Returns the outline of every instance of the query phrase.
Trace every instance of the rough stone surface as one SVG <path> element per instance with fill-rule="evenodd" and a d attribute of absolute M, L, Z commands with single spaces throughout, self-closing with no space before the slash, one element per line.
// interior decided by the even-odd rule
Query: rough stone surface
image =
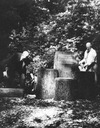
<path fill-rule="evenodd" d="M 77 95 L 78 87 L 77 80 L 69 79 L 60 77 L 55 79 L 56 83 L 56 91 L 55 100 L 72 100 L 76 99 Z"/>
<path fill-rule="evenodd" d="M 0 97 L 22 97 L 23 96 L 24 90 L 23 89 L 13 88 L 0 88 Z"/>
<path fill-rule="evenodd" d="M 67 53 L 58 51 L 55 53 L 54 64 L 54 69 L 57 69 L 59 73 L 60 78 L 61 77 L 65 77 L 69 79 L 72 78 L 70 79 L 74 79 L 76 77 L 76 73 L 78 69 L 77 62 L 74 56 L 75 55 L 71 53 Z"/>
<path fill-rule="evenodd" d="M 55 96 L 55 78 L 58 77 L 58 71 L 53 69 L 40 69 L 38 73 L 38 79 L 36 91 L 36 97 L 42 99 L 53 99 Z"/>
<path fill-rule="evenodd" d="M 100 52 L 98 52 L 97 57 L 97 66 L 98 64 L 97 71 L 97 80 L 99 88 L 100 86 Z"/>

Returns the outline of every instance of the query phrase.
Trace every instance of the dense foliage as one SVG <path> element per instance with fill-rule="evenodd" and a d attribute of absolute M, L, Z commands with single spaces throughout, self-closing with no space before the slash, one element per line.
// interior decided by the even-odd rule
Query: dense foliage
<path fill-rule="evenodd" d="M 99 0 L 33 0 L 28 1 L 26 0 L 26 2 L 17 5 L 13 4 L 10 5 L 5 8 L 5 14 L 3 11 L 2 20 L 6 22 L 4 22 L 0 23 L 0 25 L 3 27 L 5 23 L 6 25 L 5 29 L 8 34 L 10 38 L 9 42 L 7 45 L 10 53 L 14 53 L 16 51 L 30 50 L 32 53 L 34 57 L 34 62 L 29 65 L 28 70 L 35 73 L 37 72 L 38 68 L 43 67 L 53 68 L 53 60 L 55 51 L 59 49 L 62 50 L 69 50 L 72 52 L 76 51 L 80 52 L 85 50 L 85 45 L 88 41 L 92 42 L 94 48 L 99 52 L 100 47 L 99 43 L 100 19 L 100 4 Z"/>
<path fill-rule="evenodd" d="M 29 15 L 27 16 L 26 23 L 24 26 L 24 31 L 22 28 L 21 32 L 17 30 L 17 37 L 19 33 L 19 41 L 22 46 L 26 49 L 30 49 L 32 53 L 36 55 L 40 55 L 40 58 L 46 58 L 46 62 L 48 59 L 48 57 L 46 57 L 48 52 L 51 47 L 56 48 L 60 46 L 62 50 L 66 50 L 65 49 L 69 50 L 73 52 L 78 50 L 79 51 L 84 51 L 86 42 L 90 41 L 96 49 L 98 52 L 100 45 L 99 47 L 98 40 L 96 40 L 98 33 L 99 35 L 100 27 L 100 23 L 99 25 L 100 17 L 100 8 L 99 10 L 100 3 L 99 1 L 79 0 L 71 0 L 66 2 L 65 0 L 54 1 L 52 0 L 40 0 L 42 1 L 36 0 L 35 2 L 34 0 L 30 6 L 30 9 L 28 13 Z M 16 43 L 15 45 L 12 45 L 15 47 Z"/>
<path fill-rule="evenodd" d="M 60 1 L 46 0 L 47 1 L 42 0 L 40 1 L 36 0 L 35 2 L 34 0 L 30 6 L 30 11 L 29 9 L 28 13 L 25 24 L 23 24 L 26 33 L 22 34 L 19 35 L 21 44 L 28 49 L 30 49 L 34 54 L 34 52 L 38 52 L 38 54 L 40 54 L 44 53 L 45 49 L 50 47 L 51 45 L 56 46 L 60 43 L 61 45 L 66 46 L 66 48 L 70 49 L 71 46 L 72 50 L 75 46 L 78 50 L 84 50 L 85 43 L 88 41 L 92 42 L 95 46 L 96 42 L 94 40 L 96 36 L 99 33 L 100 29 L 100 23 L 99 25 L 100 16 L 99 1 L 94 1 L 82 0 L 80 1 L 76 0 L 72 0 L 65 2 L 64 0 Z M 19 32 L 23 31 L 22 28 L 21 30 L 17 30 L 18 35 L 19 33 Z M 48 6 L 49 4 L 53 6 Z"/>

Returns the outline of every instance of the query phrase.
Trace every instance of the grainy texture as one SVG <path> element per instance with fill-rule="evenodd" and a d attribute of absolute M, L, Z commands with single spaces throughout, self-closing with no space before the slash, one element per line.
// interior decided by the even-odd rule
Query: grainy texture
<path fill-rule="evenodd" d="M 79 72 L 78 78 L 79 90 L 79 97 L 81 98 L 90 99 L 91 98 L 95 98 L 96 94 L 96 87 L 94 79 L 94 73 L 92 72 Z"/>
<path fill-rule="evenodd" d="M 38 81 L 37 85 L 36 94 L 37 98 L 44 99 L 51 99 L 55 97 L 55 78 L 58 77 L 58 71 L 53 69 L 40 69 L 38 73 Z"/>
<path fill-rule="evenodd" d="M 23 89 L 13 88 L 0 88 L 0 97 L 22 97 L 23 96 L 24 90 Z"/>
<path fill-rule="evenodd" d="M 0 128 L 100 128 L 100 100 L 99 96 L 95 101 L 84 100 L 70 101 L 56 101 L 58 102 L 51 100 L 41 100 L 31 99 L 28 97 L 26 98 L 0 98 Z"/>
<path fill-rule="evenodd" d="M 75 100 L 76 97 L 78 92 L 78 85 L 77 80 L 69 79 L 60 77 L 55 79 L 56 83 L 56 92 L 55 99 L 58 100 L 67 100 L 67 101 L 71 100 Z"/>
<path fill-rule="evenodd" d="M 54 69 L 57 69 L 59 73 L 60 78 L 61 77 L 65 77 L 70 79 L 74 79 L 76 76 L 77 66 L 78 68 L 77 63 L 77 61 L 75 59 L 72 53 L 66 53 L 57 51 L 55 54 L 54 63 Z"/>

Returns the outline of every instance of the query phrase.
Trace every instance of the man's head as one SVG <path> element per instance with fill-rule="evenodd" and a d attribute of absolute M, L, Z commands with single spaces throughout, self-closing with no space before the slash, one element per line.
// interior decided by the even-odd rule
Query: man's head
<path fill-rule="evenodd" d="M 88 51 L 90 50 L 92 46 L 90 42 L 88 42 L 87 44 L 86 42 L 86 47 Z"/>

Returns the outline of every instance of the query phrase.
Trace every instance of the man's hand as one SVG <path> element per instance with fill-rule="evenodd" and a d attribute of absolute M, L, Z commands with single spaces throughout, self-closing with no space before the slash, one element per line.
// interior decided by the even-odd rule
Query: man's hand
<path fill-rule="evenodd" d="M 84 67 L 88 67 L 89 66 L 86 62 L 84 65 Z"/>
<path fill-rule="evenodd" d="M 80 60 L 79 65 L 82 65 L 82 62 Z"/>
<path fill-rule="evenodd" d="M 85 65 L 85 62 L 83 60 L 79 62 L 79 65 Z"/>

